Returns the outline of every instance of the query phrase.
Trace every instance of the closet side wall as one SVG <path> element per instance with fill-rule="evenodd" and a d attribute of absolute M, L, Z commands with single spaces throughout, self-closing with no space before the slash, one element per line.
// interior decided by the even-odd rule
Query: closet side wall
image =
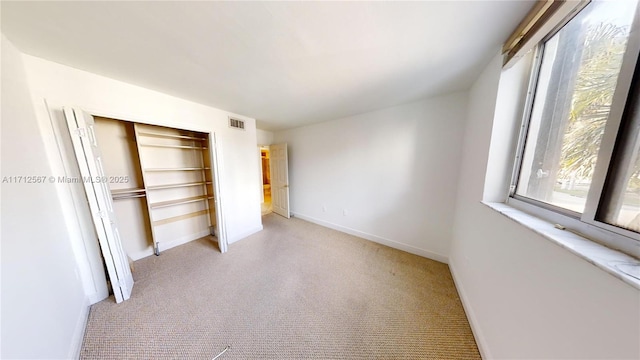
<path fill-rule="evenodd" d="M 134 133 L 133 123 L 119 120 L 95 117 L 95 129 L 96 135 L 104 161 L 103 166 L 109 181 L 109 187 L 112 193 L 124 190 L 137 189 L 143 189 L 143 184 L 140 163 Z M 153 242 L 151 232 L 145 197 L 130 197 L 128 198 L 114 198 L 113 203 L 120 234 L 123 246 L 128 256 L 135 260 L 151 254 Z"/>

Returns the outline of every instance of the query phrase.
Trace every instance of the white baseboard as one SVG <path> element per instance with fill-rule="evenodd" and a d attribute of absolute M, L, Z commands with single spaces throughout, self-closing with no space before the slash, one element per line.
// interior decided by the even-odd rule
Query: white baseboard
<path fill-rule="evenodd" d="M 137 251 L 138 252 L 127 253 L 128 256 L 134 261 L 136 261 L 154 254 L 153 253 L 153 248 L 149 245 L 145 250 Z"/>
<path fill-rule="evenodd" d="M 89 314 L 90 306 L 90 302 L 89 298 L 85 298 L 83 305 L 82 310 L 78 318 L 75 328 L 70 346 L 68 359 L 79 359 L 87 323 Z"/>
<path fill-rule="evenodd" d="M 292 212 L 292 216 L 307 221 L 329 228 L 368 240 L 387 246 L 413 254 L 444 263 L 448 263 L 448 259 L 446 256 L 427 250 L 418 248 L 392 240 L 346 227 L 321 220 L 302 214 Z"/>
<path fill-rule="evenodd" d="M 210 230 L 204 230 L 197 233 L 190 234 L 170 241 L 159 242 L 159 248 L 160 252 L 170 249 L 201 238 L 210 235 Z M 146 249 L 139 251 L 126 254 L 134 261 L 153 255 L 154 255 L 153 247 L 149 245 Z"/>
<path fill-rule="evenodd" d="M 88 296 L 88 301 L 90 305 L 94 304 L 103 300 L 109 297 L 109 292 L 106 286 L 104 288 L 105 291 L 98 291 Z"/>
<path fill-rule="evenodd" d="M 468 319 L 477 345 L 482 359 L 494 359 L 491 355 L 487 344 L 474 311 L 472 307 L 462 284 L 456 275 L 455 264 L 450 258 L 449 266 L 456 288 L 461 299 L 462 304 Z"/>
<path fill-rule="evenodd" d="M 259 226 L 235 235 L 227 237 L 227 244 L 231 244 L 237 241 L 245 238 L 251 235 L 263 230 L 263 226 L 261 225 Z"/>
<path fill-rule="evenodd" d="M 210 235 L 210 230 L 206 229 L 197 233 L 191 234 L 169 241 L 159 242 L 159 249 L 161 252 L 184 244 L 201 238 Z"/>

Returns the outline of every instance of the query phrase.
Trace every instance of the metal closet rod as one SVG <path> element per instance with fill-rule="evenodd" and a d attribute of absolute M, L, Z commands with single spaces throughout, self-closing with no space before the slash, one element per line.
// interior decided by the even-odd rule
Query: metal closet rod
<path fill-rule="evenodd" d="M 143 194 L 137 194 L 135 195 L 131 195 L 117 196 L 113 197 L 113 200 L 119 200 L 123 199 L 136 198 L 144 197 L 147 195 Z"/>

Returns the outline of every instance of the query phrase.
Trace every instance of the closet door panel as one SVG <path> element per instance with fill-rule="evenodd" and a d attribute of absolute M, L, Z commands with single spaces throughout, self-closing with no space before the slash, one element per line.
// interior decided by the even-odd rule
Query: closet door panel
<path fill-rule="evenodd" d="M 122 245 L 120 233 L 113 207 L 113 203 L 108 185 L 105 179 L 104 160 L 99 147 L 96 133 L 94 117 L 84 111 L 65 107 L 63 110 L 66 122 L 73 144 L 75 157 L 78 163 L 81 175 L 86 179 L 93 179 L 93 181 L 84 181 L 83 184 L 104 259 L 104 263 L 108 271 L 116 302 L 121 302 L 129 298 L 134 284 L 133 277 Z"/>

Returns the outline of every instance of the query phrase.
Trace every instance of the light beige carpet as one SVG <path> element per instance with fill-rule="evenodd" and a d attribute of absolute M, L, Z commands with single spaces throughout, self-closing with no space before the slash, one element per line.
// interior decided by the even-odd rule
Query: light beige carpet
<path fill-rule="evenodd" d="M 220 254 L 211 239 L 201 239 L 135 262 L 135 286 L 131 299 L 119 305 L 110 298 L 92 306 L 81 353 L 83 359 L 211 359 L 228 346 L 232 347 L 218 359 L 481 359 L 447 265 L 380 245 L 294 218 L 288 220 L 271 213 L 263 218 L 265 230 L 230 246 L 228 254 Z"/>

